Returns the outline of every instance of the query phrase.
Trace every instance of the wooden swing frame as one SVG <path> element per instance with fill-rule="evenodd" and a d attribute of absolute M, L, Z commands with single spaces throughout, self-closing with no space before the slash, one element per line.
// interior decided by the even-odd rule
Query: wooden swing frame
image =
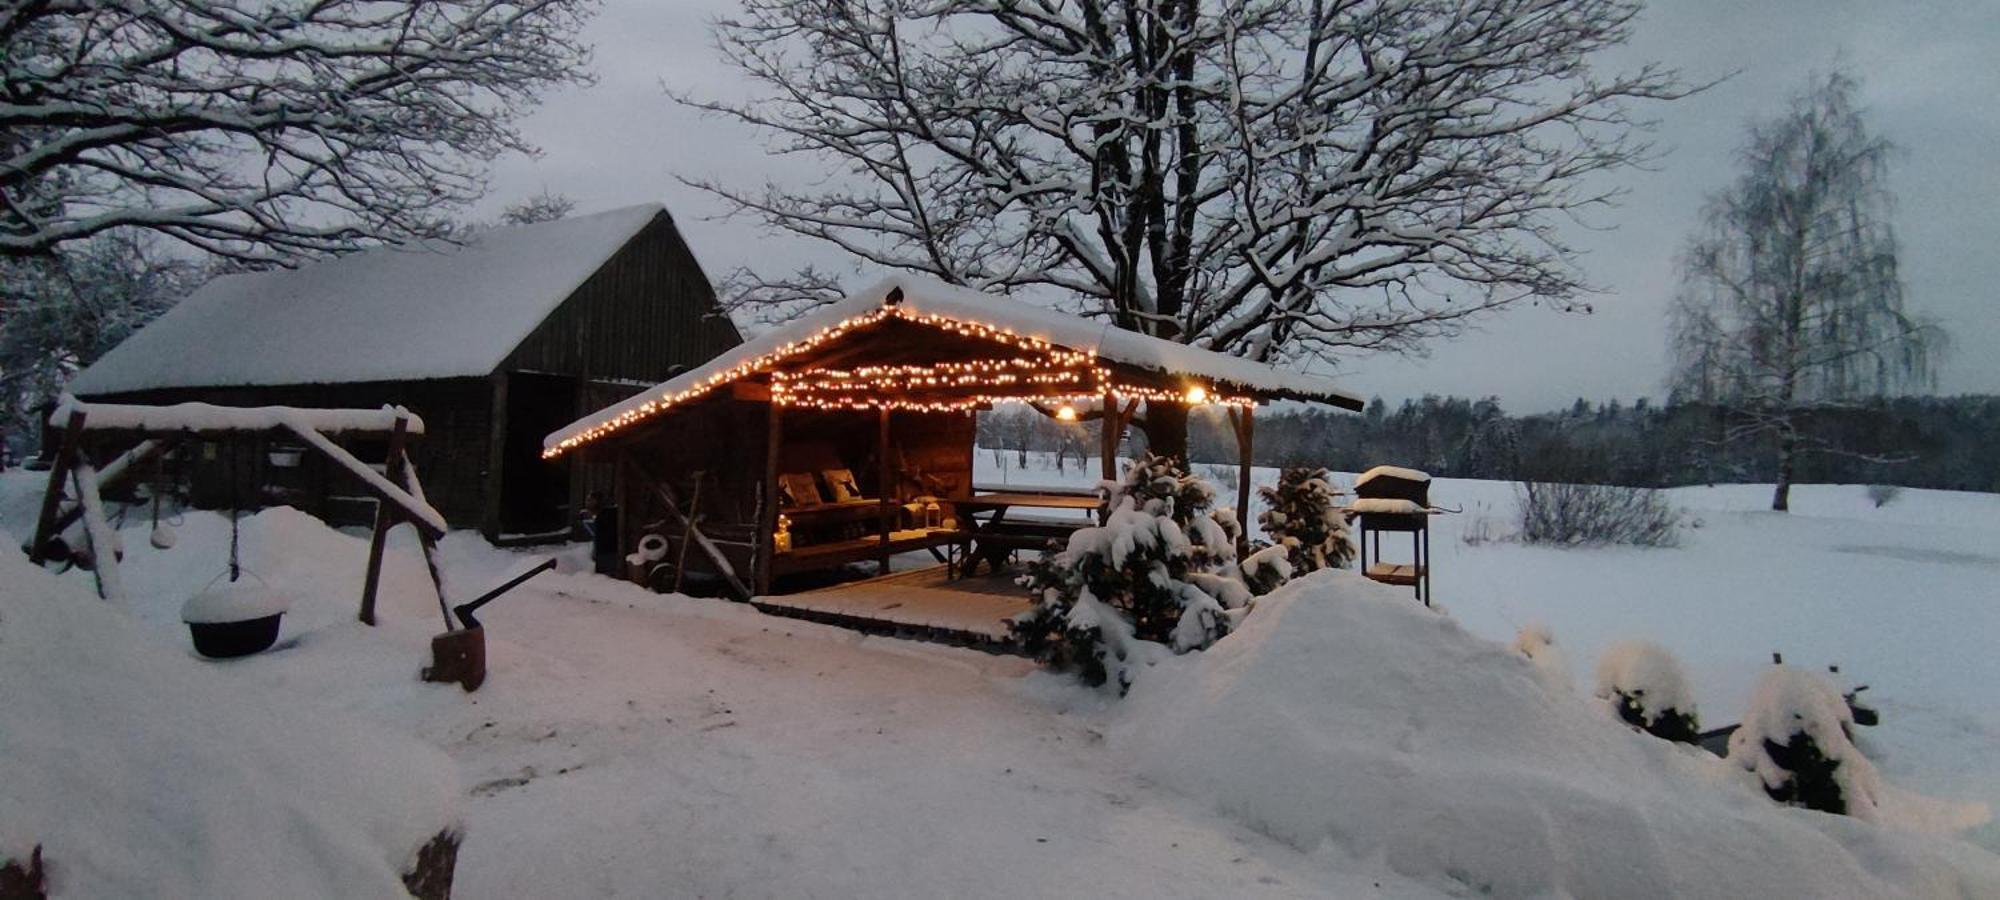
<path fill-rule="evenodd" d="M 24 549 L 32 563 L 41 564 L 50 558 L 53 543 L 80 518 L 99 597 L 112 600 L 122 595 L 114 535 L 104 511 L 102 491 L 129 478 L 150 461 L 167 459 L 193 441 L 233 442 L 276 434 L 295 440 L 347 472 L 378 501 L 358 619 L 373 626 L 387 532 L 406 522 L 417 531 L 431 581 L 449 626 L 449 608 L 436 548 L 446 529 L 443 517 L 430 507 L 408 452 L 408 441 L 423 434 L 423 421 L 404 408 L 354 409 L 221 408 L 200 404 L 157 406 L 65 402 L 52 417 L 62 419 L 61 443 L 51 467 L 33 538 Z M 388 439 L 386 477 L 376 475 L 370 466 L 332 440 L 334 434 Z M 93 462 L 120 445 L 129 447 L 98 470 Z"/>

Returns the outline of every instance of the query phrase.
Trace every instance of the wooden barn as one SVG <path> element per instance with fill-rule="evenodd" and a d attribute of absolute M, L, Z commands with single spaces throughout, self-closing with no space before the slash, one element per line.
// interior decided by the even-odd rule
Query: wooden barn
<path fill-rule="evenodd" d="M 1093 509 L 1093 497 L 980 493 L 973 483 L 974 413 L 1000 402 L 1027 402 L 1060 419 L 1105 418 L 1102 470 L 1110 478 L 1122 429 L 1144 404 L 1184 414 L 1189 405 L 1226 408 L 1247 461 L 1253 407 L 1275 399 L 1317 401 L 1359 410 L 1363 401 L 1326 380 L 1142 335 L 1000 297 L 911 277 L 898 276 L 547 435 L 544 453 L 553 459 L 583 458 L 614 467 L 620 555 L 628 555 L 631 577 L 659 585 L 659 573 L 713 575 L 739 596 L 765 595 L 785 576 L 875 560 L 886 573 L 891 555 L 923 549 L 966 570 L 1001 550 L 1042 545 L 1048 529 L 1006 516 L 1009 508 Z"/>
<path fill-rule="evenodd" d="M 392 404 L 417 412 L 428 428 L 411 452 L 433 502 L 454 527 L 477 527 L 494 540 L 565 532 L 602 473 L 541 455 L 546 432 L 739 345 L 741 337 L 716 305 L 713 288 L 663 206 L 648 204 L 545 223 L 494 228 L 460 245 L 376 249 L 289 270 L 227 276 L 210 283 L 79 374 L 69 389 L 84 400 L 149 404 L 204 402 L 216 405 L 369 408 Z M 252 503 L 287 503 L 338 521 L 366 521 L 373 503 L 342 476 L 291 447 L 274 444 L 252 448 L 228 464 L 231 484 L 249 483 L 262 493 Z M 198 503 L 224 479 L 193 477 Z M 357 454 L 378 460 L 382 449 L 362 447 Z M 213 469 L 221 465 L 210 453 L 199 458 Z"/>

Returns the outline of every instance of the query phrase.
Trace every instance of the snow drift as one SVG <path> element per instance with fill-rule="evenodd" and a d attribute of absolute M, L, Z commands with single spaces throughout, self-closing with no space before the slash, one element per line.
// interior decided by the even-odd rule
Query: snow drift
<path fill-rule="evenodd" d="M 1632 732 L 1571 691 L 1552 688 L 1529 661 L 1501 645 L 1475 638 L 1449 618 L 1411 603 L 1405 592 L 1373 584 L 1348 571 L 1327 571 L 1301 579 L 1262 599 L 1237 632 L 1204 653 L 1164 660 L 1134 687 L 1112 740 L 1149 780 L 1196 798 L 1269 835 L 1343 866 L 1374 865 L 1452 893 L 1476 892 L 1505 897 L 1886 896 L 2000 896 L 2000 857 L 1952 839 L 1778 806 L 1767 799 L 1753 777 L 1706 753 Z"/>
<path fill-rule="evenodd" d="M 366 723 L 299 711 L 278 696 L 165 647 L 116 608 L 30 564 L 10 546 L 0 549 L 0 683 L 7 691 L 0 709 L 0 857 L 24 858 L 37 843 L 42 845 L 57 896 L 298 897 L 403 896 L 402 873 L 413 866 L 418 849 L 440 831 L 456 828 L 460 790 L 454 766 L 441 752 Z"/>

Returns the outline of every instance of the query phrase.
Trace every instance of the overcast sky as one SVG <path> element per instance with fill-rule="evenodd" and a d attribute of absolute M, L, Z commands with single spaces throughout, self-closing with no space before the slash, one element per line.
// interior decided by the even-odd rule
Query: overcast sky
<path fill-rule="evenodd" d="M 1661 124 L 1654 138 L 1666 154 L 1652 169 L 1620 176 L 1630 195 L 1571 234 L 1587 278 L 1605 289 L 1588 316 L 1522 306 L 1417 359 L 1365 358 L 1344 361 L 1337 374 L 1355 391 L 1396 401 L 1421 394 L 1498 395 L 1509 410 L 1530 413 L 1565 405 L 1577 397 L 1630 399 L 1663 394 L 1665 311 L 1675 283 L 1674 253 L 1697 222 L 1704 195 L 1729 181 L 1745 123 L 1777 112 L 1814 72 L 1841 62 L 1863 78 L 1862 100 L 1873 127 L 1901 148 L 1892 173 L 1906 286 L 1912 308 L 1941 319 L 1955 342 L 1939 384 L 1942 393 L 2000 393 L 2000 236 L 1993 225 L 2000 208 L 2000 5 L 1984 2 L 1829 0 L 1655 0 L 1645 14 L 1633 44 L 1601 63 L 1614 68 L 1654 59 L 1679 68 L 1693 81 L 1732 77 L 1701 95 L 1653 108 Z M 788 266 L 807 261 L 842 263 L 841 257 L 801 239 L 764 234 L 748 222 L 715 220 L 720 204 L 675 182 L 675 173 L 753 185 L 772 179 L 793 183 L 822 174 L 804 160 L 769 157 L 755 133 L 677 106 L 666 98 L 662 84 L 710 95 L 738 95 L 745 89 L 711 49 L 706 22 L 733 9 L 733 0 L 607 0 L 592 27 L 599 84 L 550 97 L 524 127 L 545 152 L 538 160 L 507 159 L 496 168 L 487 215 L 512 200 L 544 190 L 569 195 L 584 212 L 649 201 L 665 202 L 712 279 L 745 264 Z"/>

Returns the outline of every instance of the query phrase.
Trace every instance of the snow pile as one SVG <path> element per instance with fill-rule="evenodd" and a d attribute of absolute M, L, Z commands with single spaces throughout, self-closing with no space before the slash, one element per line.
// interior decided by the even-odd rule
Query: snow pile
<path fill-rule="evenodd" d="M 1697 727 L 1697 706 L 1688 674 L 1670 652 L 1654 643 L 1641 640 L 1624 640 L 1611 645 L 1602 656 L 1597 670 L 1594 695 L 1612 705 L 1619 716 L 1631 724 L 1670 739 L 1692 741 Z"/>
<path fill-rule="evenodd" d="M 8 698 L 0 706 L 0 857 L 22 858 L 41 843 L 56 896 L 302 897 L 401 896 L 401 878 L 427 840 L 458 822 L 459 787 L 454 767 L 442 753 L 361 722 L 295 711 L 294 703 L 163 646 L 111 606 L 33 566 L 11 548 L 0 548 L 0 678 Z"/>
<path fill-rule="evenodd" d="M 1868 819 L 1876 818 L 1882 792 L 1881 780 L 1871 762 L 1854 746 L 1851 735 L 1854 724 L 1849 706 L 1836 688 L 1817 673 L 1780 665 L 1767 672 L 1757 685 L 1741 726 L 1729 738 L 1729 760 L 1756 774 L 1769 794 L 1784 801 Z"/>
<path fill-rule="evenodd" d="M 1528 663 L 1502 645 L 1474 638 L 1451 620 L 1410 602 L 1404 593 L 1338 570 L 1309 575 L 1264 598 L 1236 632 L 1205 653 L 1165 659 L 1127 697 L 1111 741 L 1149 781 L 1177 790 L 1342 869 L 1377 867 L 1456 895 L 1618 897 L 1719 896 L 1993 896 L 2000 893 L 2000 858 L 1961 842 L 1779 807 L 1730 764 L 1703 753 L 1636 733 L 1607 720 L 1582 698 L 1546 687 Z"/>
<path fill-rule="evenodd" d="M 189 624 L 207 624 L 241 622 L 282 614 L 290 609 L 291 597 L 255 579 L 216 583 L 191 597 L 181 608 L 182 621 Z"/>
<path fill-rule="evenodd" d="M 1511 649 L 1531 662 L 1546 684 L 1557 689 L 1568 690 L 1574 686 L 1566 655 L 1556 643 L 1551 629 L 1543 623 L 1532 623 L 1519 629 Z"/>

